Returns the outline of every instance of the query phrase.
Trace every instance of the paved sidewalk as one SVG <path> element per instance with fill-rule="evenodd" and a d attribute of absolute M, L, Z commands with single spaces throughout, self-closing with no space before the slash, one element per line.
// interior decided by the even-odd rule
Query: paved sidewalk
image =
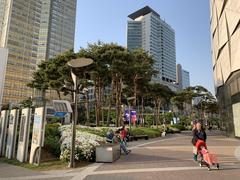
<path fill-rule="evenodd" d="M 183 132 L 182 134 L 170 135 L 164 138 L 151 139 L 147 141 L 144 140 L 131 142 L 128 147 L 133 151 L 127 156 L 123 155 L 119 160 L 113 163 L 108 163 L 104 164 L 100 163 L 95 163 L 85 168 L 41 172 L 33 171 L 22 168 L 0 163 L 0 180 L 6 179 L 11 180 L 39 179 L 60 180 L 116 180 L 138 180 L 145 179 L 143 180 L 159 179 L 170 180 L 174 179 L 183 180 L 190 179 L 199 180 L 204 178 L 204 180 L 219 180 L 223 179 L 230 180 L 240 179 L 240 161 L 235 156 L 235 151 L 237 147 L 240 147 L 240 141 L 235 139 L 231 139 L 218 135 L 222 133 L 214 132 L 208 132 L 208 138 L 207 142 L 210 151 L 216 153 L 219 159 L 221 170 L 206 171 L 208 169 L 199 167 L 197 163 L 193 161 L 191 141 L 191 132 Z"/>
<path fill-rule="evenodd" d="M 180 135 L 175 135 L 174 137 L 167 140 L 161 140 L 141 146 L 142 147 L 133 148 L 133 152 L 128 156 L 122 156 L 120 160 L 113 164 L 104 164 L 94 171 L 92 175 L 87 176 L 86 180 L 94 180 L 109 179 L 118 180 L 122 179 L 127 180 L 141 180 L 160 179 L 169 180 L 176 179 L 180 180 L 193 179 L 202 179 L 206 180 L 223 179 L 240 180 L 240 161 L 237 160 L 235 156 L 235 149 L 240 146 L 240 140 L 230 139 L 220 136 L 214 136 L 218 133 L 208 132 L 209 135 L 208 140 L 208 147 L 210 151 L 216 153 L 219 159 L 221 170 L 214 169 L 210 172 L 205 168 L 199 167 L 198 164 L 193 161 L 191 141 L 191 136 L 187 132 Z"/>

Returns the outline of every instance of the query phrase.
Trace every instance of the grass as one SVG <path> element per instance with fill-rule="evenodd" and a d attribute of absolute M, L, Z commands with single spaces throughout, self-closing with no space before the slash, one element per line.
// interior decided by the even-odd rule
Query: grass
<path fill-rule="evenodd" d="M 0 162 L 1 162 L 17 166 L 33 170 L 42 171 L 52 170 L 56 170 L 67 169 L 68 167 L 68 163 L 64 161 L 58 160 L 53 160 L 45 162 L 41 162 L 39 166 L 31 164 L 26 163 L 22 163 L 15 159 L 0 158 Z M 89 162 L 81 161 L 76 163 L 76 167 L 82 167 L 86 166 L 90 164 Z"/>

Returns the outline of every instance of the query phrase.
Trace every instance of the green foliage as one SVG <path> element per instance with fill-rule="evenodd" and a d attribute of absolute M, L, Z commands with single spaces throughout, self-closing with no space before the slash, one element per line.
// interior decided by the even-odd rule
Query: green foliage
<path fill-rule="evenodd" d="M 14 159 L 0 158 L 0 161 L 3 163 L 11 164 L 12 165 L 21 167 L 34 170 L 42 170 L 40 171 L 54 169 L 59 170 L 60 167 L 61 169 L 67 167 L 68 163 L 60 160 L 54 160 L 45 162 L 41 162 L 40 165 L 37 166 L 33 164 L 19 162 L 18 160 Z"/>
<path fill-rule="evenodd" d="M 55 124 L 56 123 L 60 123 L 61 118 L 59 117 L 52 117 L 48 119 L 48 123 Z"/>
<path fill-rule="evenodd" d="M 40 90 L 44 92 L 49 89 L 51 89 L 55 90 L 58 94 L 58 95 L 61 100 L 61 97 L 60 92 L 64 92 L 66 94 L 70 93 L 63 88 L 66 84 L 72 88 L 73 84 L 71 77 L 70 71 L 70 67 L 66 63 L 71 60 L 76 58 L 76 55 L 73 50 L 69 50 L 64 53 L 46 61 L 42 61 L 38 66 L 38 70 L 33 73 L 33 78 L 32 82 L 28 84 L 29 87 L 34 88 Z"/>
<path fill-rule="evenodd" d="M 131 130 L 131 134 L 132 136 L 141 135 L 148 135 L 149 139 L 150 138 L 160 137 L 162 132 L 162 130 L 158 128 L 144 128 L 141 127 L 137 128 L 132 128 Z"/>
<path fill-rule="evenodd" d="M 163 114 L 163 118 L 165 119 L 166 124 L 170 124 L 173 119 L 174 115 L 172 112 L 167 112 Z"/>
<path fill-rule="evenodd" d="M 79 130 L 85 132 L 86 132 L 97 135 L 102 137 L 106 137 L 107 131 L 108 133 L 109 128 L 87 128 L 79 127 L 81 128 L 78 127 Z"/>
<path fill-rule="evenodd" d="M 146 115 L 145 117 L 145 121 L 147 124 L 149 128 L 152 124 L 153 125 L 154 120 L 154 116 L 152 115 Z"/>
<path fill-rule="evenodd" d="M 47 124 L 45 128 L 45 135 L 44 148 L 50 153 L 56 157 L 59 157 L 61 153 L 60 148 L 60 139 L 61 135 L 59 130 L 60 124 L 56 123 L 54 124 Z"/>
<path fill-rule="evenodd" d="M 170 125 L 170 128 L 180 129 L 178 130 L 182 131 L 186 130 L 185 126 L 184 126 L 180 124 L 172 124 L 174 125 Z"/>
<path fill-rule="evenodd" d="M 191 118 L 190 118 L 187 116 L 181 116 L 179 117 L 180 119 L 180 124 L 184 126 L 192 125 L 191 124 L 191 120 L 192 122 Z"/>
<path fill-rule="evenodd" d="M 181 130 L 175 127 L 168 126 L 166 130 L 167 133 L 172 133 L 170 134 L 176 133 L 180 133 L 181 131 Z"/>

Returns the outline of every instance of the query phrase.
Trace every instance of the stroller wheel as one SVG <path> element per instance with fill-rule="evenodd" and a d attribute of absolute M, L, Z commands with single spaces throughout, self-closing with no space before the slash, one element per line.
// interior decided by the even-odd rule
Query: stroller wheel
<path fill-rule="evenodd" d="M 202 163 L 200 162 L 199 161 L 199 166 L 202 167 Z"/>
<path fill-rule="evenodd" d="M 208 171 L 211 171 L 211 169 L 209 165 L 208 167 Z"/>
<path fill-rule="evenodd" d="M 220 167 L 219 164 L 217 164 L 217 168 L 219 171 Z"/>

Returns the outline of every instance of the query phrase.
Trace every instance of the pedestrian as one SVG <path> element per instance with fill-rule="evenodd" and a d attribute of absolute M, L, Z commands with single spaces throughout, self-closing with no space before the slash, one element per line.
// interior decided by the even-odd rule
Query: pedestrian
<path fill-rule="evenodd" d="M 127 131 L 125 127 L 125 126 L 124 124 L 120 130 L 120 137 L 123 142 L 124 142 L 125 146 L 127 146 L 127 138 L 126 140 L 127 136 Z"/>
<path fill-rule="evenodd" d="M 109 129 L 106 136 L 106 141 L 109 143 L 113 143 L 114 139 L 114 133 L 112 129 Z"/>
<path fill-rule="evenodd" d="M 120 145 L 120 149 L 123 150 L 126 155 L 128 155 L 131 151 L 132 150 L 128 150 L 125 144 L 120 136 L 120 130 L 118 130 L 115 132 L 114 141 L 115 143 L 119 143 Z"/>
<path fill-rule="evenodd" d="M 197 141 L 200 140 L 204 140 L 202 141 L 206 142 L 207 136 L 205 131 L 202 126 L 200 122 L 198 121 L 199 122 L 195 122 L 193 127 L 192 134 L 193 135 L 192 139 L 192 143 L 194 147 L 193 149 L 194 159 L 196 162 L 197 160 L 197 155 L 198 157 L 197 148 L 195 146 Z"/>

